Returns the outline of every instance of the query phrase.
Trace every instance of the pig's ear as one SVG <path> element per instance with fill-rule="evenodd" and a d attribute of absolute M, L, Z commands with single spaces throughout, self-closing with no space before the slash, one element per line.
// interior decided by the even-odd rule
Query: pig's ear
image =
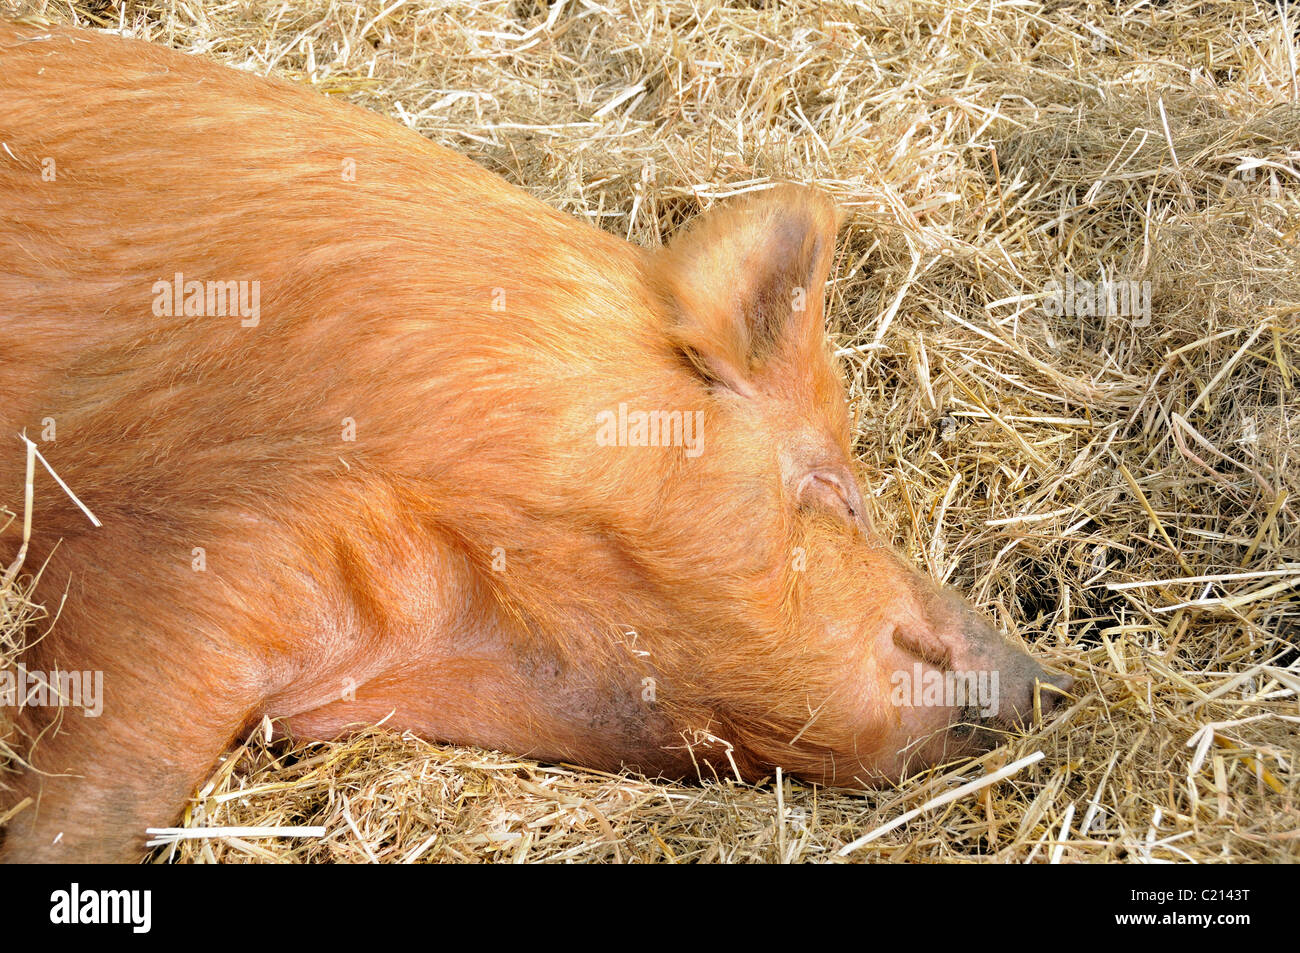
<path fill-rule="evenodd" d="M 824 348 L 823 290 L 832 259 L 839 216 L 830 199 L 813 190 L 787 184 L 704 213 L 666 247 L 654 253 L 651 276 L 668 309 L 668 336 L 703 376 L 745 396 L 753 396 L 781 363 L 796 368 Z"/>

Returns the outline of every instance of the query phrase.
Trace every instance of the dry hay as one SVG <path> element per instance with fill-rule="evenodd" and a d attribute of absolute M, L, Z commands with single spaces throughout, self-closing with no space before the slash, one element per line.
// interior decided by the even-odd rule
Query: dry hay
<path fill-rule="evenodd" d="M 324 825 L 324 838 L 192 840 L 154 853 L 157 860 L 718 861 L 835 860 L 844 844 L 965 781 L 1038 750 L 1039 763 L 918 817 L 850 853 L 855 860 L 1141 861 L 1300 860 L 1300 664 L 1297 660 L 1300 478 L 1299 128 L 1296 11 L 1257 2 L 1020 3 L 936 2 L 719 4 L 686 0 L 482 3 L 1 2 L 25 16 L 110 26 L 261 73 L 275 73 L 378 110 L 474 158 L 547 201 L 640 243 L 655 243 L 712 200 L 780 178 L 820 184 L 851 213 L 829 293 L 859 419 L 857 446 L 878 504 L 877 522 L 909 553 L 1078 678 L 1078 698 L 1037 730 L 976 761 L 941 768 L 891 791 L 847 794 L 792 783 L 676 785 L 577 770 L 373 731 L 345 743 L 268 747 L 255 738 L 224 761 L 186 816 L 187 825 Z M 1064 275 L 1150 282 L 1151 317 L 1051 314 L 1044 298 Z M 11 592 L 8 639 L 31 605 Z"/>

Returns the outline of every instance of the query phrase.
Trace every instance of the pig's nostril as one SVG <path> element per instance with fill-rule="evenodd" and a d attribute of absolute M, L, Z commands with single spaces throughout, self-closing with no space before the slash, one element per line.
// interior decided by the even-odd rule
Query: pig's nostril
<path fill-rule="evenodd" d="M 1044 715 L 1061 707 L 1070 700 L 1070 695 L 1074 685 L 1074 679 L 1068 675 L 1052 673 L 1050 678 L 1040 681 L 1039 690 L 1041 710 Z"/>

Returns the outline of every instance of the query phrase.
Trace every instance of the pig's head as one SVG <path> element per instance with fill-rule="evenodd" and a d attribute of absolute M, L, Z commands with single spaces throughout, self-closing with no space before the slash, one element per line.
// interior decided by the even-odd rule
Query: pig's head
<path fill-rule="evenodd" d="M 644 524 L 626 534 L 645 577 L 639 591 L 647 598 L 674 601 L 665 617 L 674 631 L 659 643 L 642 642 L 644 661 L 657 682 L 656 705 L 693 759 L 758 777 L 778 765 L 812 780 L 838 784 L 870 784 L 893 780 L 953 756 L 984 749 L 1058 703 L 1070 680 L 1048 674 L 1027 654 L 1004 639 L 968 605 L 915 570 L 874 531 L 852 462 L 846 394 L 825 336 L 822 300 L 839 222 L 833 205 L 814 191 L 784 187 L 707 212 L 667 246 L 648 255 L 646 273 L 679 383 L 672 400 L 701 409 L 697 453 L 681 453 L 669 471 L 636 475 L 640 488 L 663 485 Z"/>

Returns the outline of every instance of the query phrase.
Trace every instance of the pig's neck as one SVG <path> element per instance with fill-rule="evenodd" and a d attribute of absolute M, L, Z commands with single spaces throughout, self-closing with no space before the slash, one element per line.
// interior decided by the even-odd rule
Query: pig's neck
<path fill-rule="evenodd" d="M 585 544 L 558 533 L 543 561 L 528 550 L 472 547 L 412 507 L 401 520 L 387 512 L 382 523 L 371 519 L 334 526 L 329 536 L 312 535 L 304 562 L 317 568 L 310 583 L 317 598 L 297 602 L 324 606 L 314 618 L 294 620 L 315 651 L 267 659 L 278 687 L 265 702 L 265 711 L 297 738 L 330 738 L 362 725 L 379 723 L 438 741 L 469 744 L 611 769 L 625 763 L 651 773 L 689 774 L 690 759 L 678 723 L 681 699 L 671 699 L 677 683 L 660 675 L 664 668 L 682 669 L 680 658 L 658 658 L 669 619 L 630 580 L 626 557 L 590 539 Z M 371 511 L 383 496 L 379 487 L 366 492 Z M 556 570 L 572 576 L 567 581 L 551 577 Z M 501 539 L 521 539 L 503 530 Z M 641 584 L 654 583 L 638 572 Z"/>

